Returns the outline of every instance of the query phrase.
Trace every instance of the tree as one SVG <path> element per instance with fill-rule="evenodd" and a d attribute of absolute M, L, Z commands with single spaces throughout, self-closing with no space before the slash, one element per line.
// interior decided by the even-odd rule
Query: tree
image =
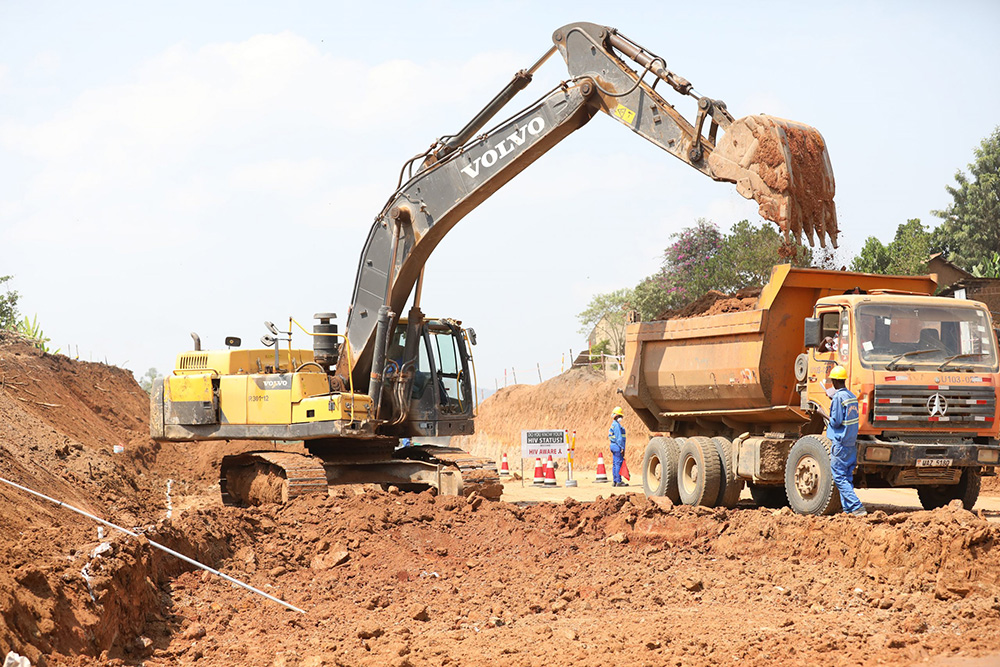
<path fill-rule="evenodd" d="M 976 160 L 968 165 L 972 180 L 960 170 L 955 173 L 956 187 L 945 186 L 954 201 L 943 210 L 932 213 L 945 221 L 933 232 L 934 246 L 944 252 L 950 261 L 960 266 L 974 266 L 1000 247 L 1000 125 L 982 141 L 979 148 L 974 151 Z"/>
<path fill-rule="evenodd" d="M 722 241 L 721 247 L 712 260 L 712 288 L 724 292 L 733 292 L 744 288 L 762 286 L 769 280 L 774 264 L 790 263 L 796 266 L 809 266 L 813 255 L 808 248 L 795 244 L 786 246 L 783 236 L 770 224 L 762 222 L 759 227 L 743 219 L 734 225 Z M 795 254 L 791 257 L 783 256 L 790 251 Z"/>
<path fill-rule="evenodd" d="M 867 238 L 860 254 L 853 259 L 851 266 L 852 271 L 890 275 L 916 275 L 926 272 L 926 264 L 932 245 L 932 234 L 924 226 L 919 219 L 911 219 L 898 226 L 893 241 L 884 246 L 874 235 Z"/>
<path fill-rule="evenodd" d="M 661 271 L 670 283 L 670 307 L 676 307 L 692 300 L 714 287 L 715 280 L 713 260 L 723 246 L 723 237 L 717 225 L 701 217 L 695 225 L 670 236 L 675 240 L 664 252 L 664 258 Z"/>
<path fill-rule="evenodd" d="M 151 393 L 153 380 L 158 376 L 158 370 L 154 367 L 148 369 L 146 373 L 139 379 L 140 386 L 147 394 Z"/>
<path fill-rule="evenodd" d="M 634 289 L 632 294 L 631 307 L 639 312 L 641 320 L 648 321 L 653 320 L 665 311 L 678 305 L 676 295 L 677 289 L 665 270 L 662 269 L 656 273 L 643 279 Z"/>
<path fill-rule="evenodd" d="M 624 354 L 625 338 L 626 313 L 630 308 L 632 297 L 632 290 L 626 288 L 612 292 L 595 295 L 591 300 L 586 309 L 577 315 L 580 325 L 579 333 L 589 336 L 592 331 L 596 332 L 597 343 L 607 340 L 613 353 L 619 355 Z"/>
<path fill-rule="evenodd" d="M 974 267 L 971 272 L 976 278 L 995 278 L 1000 279 L 1000 253 L 995 251 L 987 258 L 982 262 Z"/>
<path fill-rule="evenodd" d="M 17 306 L 19 295 L 16 291 L 8 290 L 0 295 L 0 329 L 6 329 L 11 330 L 15 329 L 20 318 L 20 316 Z M 13 276 L 0 276 L 0 286 L 8 282 Z"/>

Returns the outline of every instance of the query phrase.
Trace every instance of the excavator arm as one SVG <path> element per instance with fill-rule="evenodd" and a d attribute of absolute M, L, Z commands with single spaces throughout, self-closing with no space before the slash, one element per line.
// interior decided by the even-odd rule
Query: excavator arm
<path fill-rule="evenodd" d="M 419 283 L 424 265 L 437 244 L 466 214 L 563 139 L 601 111 L 712 179 L 736 183 L 739 193 L 758 202 L 762 216 L 779 224 L 786 234 L 817 236 L 823 245 L 827 234 L 836 245 L 833 177 L 822 136 L 811 127 L 762 115 L 734 120 L 722 102 L 697 95 L 689 82 L 667 69 L 665 61 L 611 29 L 588 23 L 575 23 L 554 32 L 554 46 L 529 69 L 521 71 L 459 134 L 443 138 L 404 165 L 398 187 L 376 218 L 362 252 L 346 328 L 352 355 L 341 354 L 336 373 L 345 387 L 350 374 L 356 389 L 382 382 L 378 349 L 385 350 L 384 334 Z M 531 79 L 533 74 L 557 49 L 565 60 L 571 76 L 534 103 L 484 133 L 475 136 Z M 689 122 L 655 90 L 658 83 L 665 83 L 676 93 L 693 97 L 698 101 L 697 117 Z"/>

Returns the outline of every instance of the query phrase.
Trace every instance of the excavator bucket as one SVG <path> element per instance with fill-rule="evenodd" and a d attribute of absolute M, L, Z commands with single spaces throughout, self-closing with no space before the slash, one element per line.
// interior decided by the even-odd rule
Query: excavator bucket
<path fill-rule="evenodd" d="M 805 234 L 812 246 L 817 236 L 821 246 L 826 246 L 826 237 L 836 248 L 838 231 L 834 198 L 835 182 L 825 142 L 819 131 L 810 126 L 766 115 L 754 115 L 735 120 L 729 127 L 708 159 L 714 178 L 735 182 L 740 195 L 758 202 L 761 216 L 776 223 L 787 237 L 791 234 L 797 241 Z"/>

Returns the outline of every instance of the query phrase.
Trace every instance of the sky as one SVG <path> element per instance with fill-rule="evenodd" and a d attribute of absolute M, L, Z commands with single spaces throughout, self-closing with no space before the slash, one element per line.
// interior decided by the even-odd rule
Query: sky
<path fill-rule="evenodd" d="M 0 276 L 12 274 L 21 312 L 36 319 L 55 347 L 82 359 L 124 366 L 141 376 L 150 368 L 168 371 L 197 331 L 205 348 L 219 348 L 230 334 L 255 345 L 266 319 L 284 325 L 291 316 L 308 327 L 315 312 L 336 312 L 344 324 L 363 243 L 407 159 L 462 127 L 522 68 L 528 67 L 552 45 L 551 33 L 568 22 L 587 21 L 612 26 L 656 54 L 704 95 L 724 100 L 734 116 L 769 113 L 815 126 L 825 137 L 835 172 L 843 264 L 873 235 L 889 242 L 898 224 L 914 217 L 936 227 L 932 213 L 952 201 L 945 188 L 973 158 L 973 150 L 1000 122 L 1000 4 L 994 1 L 621 3 L 575 2 L 206 2 L 60 2 L 0 0 Z M 440 244 L 427 264 L 422 308 L 430 316 L 454 317 L 477 330 L 476 365 L 480 389 L 552 377 L 586 344 L 577 317 L 595 294 L 632 286 L 656 270 L 672 235 L 706 217 L 724 229 L 743 219 L 760 222 L 757 209 L 729 184 L 716 183 L 601 115 L 570 136 L 463 219 Z M 567 77 L 564 63 L 555 55 L 508 109 L 511 115 Z M 694 103 L 678 99 L 677 108 L 690 116 Z M 300 334 L 296 346 L 312 345 Z"/>

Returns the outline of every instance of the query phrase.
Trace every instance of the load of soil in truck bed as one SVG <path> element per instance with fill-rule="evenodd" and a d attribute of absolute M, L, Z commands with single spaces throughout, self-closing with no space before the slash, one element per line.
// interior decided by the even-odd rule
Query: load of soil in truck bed
<path fill-rule="evenodd" d="M 661 313 L 655 320 L 664 320 L 681 319 L 725 313 L 753 310 L 756 306 L 762 289 L 754 287 L 740 290 L 732 294 L 727 294 L 714 290 L 710 290 L 684 307 L 674 310 L 668 310 Z"/>

